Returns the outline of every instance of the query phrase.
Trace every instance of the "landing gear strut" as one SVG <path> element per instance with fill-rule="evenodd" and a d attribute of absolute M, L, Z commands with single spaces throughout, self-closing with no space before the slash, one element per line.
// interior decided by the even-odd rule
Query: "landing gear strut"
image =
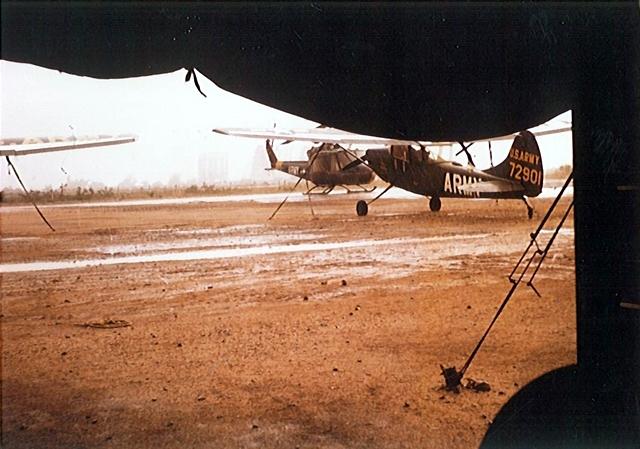
<path fill-rule="evenodd" d="M 528 219 L 532 219 L 534 210 L 532 206 L 528 202 L 526 197 L 522 197 L 522 199 L 525 204 L 527 208 L 527 213 Z"/>
<path fill-rule="evenodd" d="M 359 200 L 356 205 L 356 211 L 358 216 L 366 216 L 368 212 L 368 205 L 372 203 L 378 199 L 388 191 L 394 185 L 390 184 L 381 192 L 381 193 L 368 203 L 367 202 L 363 200 Z"/>
<path fill-rule="evenodd" d="M 331 192 L 335 187 L 336 186 L 322 186 L 316 185 L 309 189 L 305 192 L 303 192 L 303 195 L 313 195 L 311 194 L 325 195 Z M 323 189 L 322 191 L 318 192 L 313 191 L 317 189 Z"/>
<path fill-rule="evenodd" d="M 436 212 L 440 211 L 441 207 L 441 201 L 439 197 L 437 196 L 433 196 L 430 198 L 429 205 L 430 209 L 432 212 Z"/>
<path fill-rule="evenodd" d="M 353 190 L 349 188 L 345 185 L 340 185 L 341 187 L 345 189 L 347 194 L 356 193 L 371 193 L 378 187 L 374 186 L 371 188 L 367 188 L 367 187 L 360 184 L 356 185 L 361 189 L 357 189 Z"/>

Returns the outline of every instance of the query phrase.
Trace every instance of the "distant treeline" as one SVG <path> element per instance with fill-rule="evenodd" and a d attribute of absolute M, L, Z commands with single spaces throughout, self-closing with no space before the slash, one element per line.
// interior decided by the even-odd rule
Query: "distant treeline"
<path fill-rule="evenodd" d="M 567 178 L 573 169 L 571 165 L 563 165 L 556 168 L 545 171 L 545 179 L 559 179 L 563 180 Z"/>
<path fill-rule="evenodd" d="M 116 201 L 134 199 L 159 198 L 175 198 L 195 196 L 264 193 L 271 193 L 289 191 L 293 188 L 294 181 L 289 182 L 242 184 L 223 184 L 211 185 L 205 184 L 184 186 L 180 185 L 168 186 L 118 187 L 91 187 L 79 186 L 71 187 L 64 185 L 57 188 L 50 188 L 43 190 L 31 190 L 30 194 L 37 203 L 50 203 L 84 201 Z M 21 189 L 10 188 L 0 191 L 0 203 L 28 203 L 29 199 Z M 572 170 L 572 166 L 564 165 L 557 168 L 549 170 L 545 173 L 545 180 L 565 180 Z M 301 183 L 296 190 L 301 191 L 307 190 Z M 375 185 L 387 185 L 376 179 Z"/>
<path fill-rule="evenodd" d="M 161 198 L 175 198 L 195 196 L 258 193 L 269 193 L 287 191 L 293 187 L 293 183 L 283 182 L 278 184 L 261 184 L 239 185 L 232 184 L 220 185 L 209 185 L 205 184 L 199 185 L 163 187 L 131 187 L 127 188 L 117 187 L 103 187 L 99 188 L 89 187 L 81 187 L 69 188 L 65 186 L 43 190 L 30 190 L 31 197 L 38 203 L 112 200 L 116 201 L 134 199 Z M 21 189 L 11 188 L 0 191 L 0 203 L 24 203 L 30 201 Z"/>

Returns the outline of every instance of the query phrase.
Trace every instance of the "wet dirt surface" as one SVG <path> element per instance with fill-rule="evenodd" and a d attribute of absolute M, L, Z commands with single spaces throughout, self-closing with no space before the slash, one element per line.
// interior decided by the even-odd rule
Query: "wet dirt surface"
<path fill-rule="evenodd" d="M 382 199 L 372 205 L 368 217 L 355 217 L 356 194 L 313 198 L 314 218 L 305 202 L 288 203 L 272 221 L 266 220 L 277 204 L 253 201 L 89 207 L 54 207 L 45 212 L 57 230 L 50 233 L 30 208 L 13 208 L 1 210 L 2 447 L 13 448 L 208 448 L 477 447 L 494 415 L 521 386 L 547 371 L 575 362 L 575 310 L 572 218 L 568 220 L 535 281 L 542 298 L 522 284 L 467 373 L 468 377 L 491 384 L 488 392 L 445 393 L 439 365 L 461 367 L 510 287 L 507 277 L 551 200 L 534 200 L 537 216 L 529 222 L 522 202 L 445 200 L 440 214 L 428 213 L 426 199 Z M 126 320 L 130 327 L 102 329 L 84 325 L 105 320 Z"/>

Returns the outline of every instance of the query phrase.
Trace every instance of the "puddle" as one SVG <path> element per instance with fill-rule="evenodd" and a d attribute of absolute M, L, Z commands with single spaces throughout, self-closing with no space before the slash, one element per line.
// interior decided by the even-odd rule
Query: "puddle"
<path fill-rule="evenodd" d="M 573 236 L 574 234 L 574 229 L 571 227 L 563 227 L 558 231 L 558 235 L 565 236 Z M 551 234 L 556 231 L 549 229 L 544 229 L 540 231 L 540 234 Z"/>
<path fill-rule="evenodd" d="M 224 234 L 233 232 L 257 229 L 261 229 L 266 226 L 263 224 L 249 224 L 247 225 L 234 225 L 217 228 L 208 228 L 186 229 L 168 229 L 165 231 L 171 232 L 177 235 L 196 235 L 219 234 Z"/>
<path fill-rule="evenodd" d="M 84 268 L 97 266 L 156 262 L 208 260 L 288 253 L 303 252 L 315 252 L 355 248 L 369 248 L 383 246 L 407 245 L 415 247 L 418 243 L 453 240 L 458 242 L 462 240 L 476 240 L 491 234 L 477 234 L 473 235 L 463 235 L 442 236 L 427 238 L 413 238 L 405 239 L 401 238 L 381 240 L 359 240 L 343 242 L 323 243 L 306 243 L 279 245 L 256 246 L 237 248 L 222 248 L 180 252 L 168 252 L 156 254 L 122 256 L 99 259 L 89 259 L 69 261 L 35 262 L 4 264 L 0 264 L 0 273 L 9 273 Z"/>
<path fill-rule="evenodd" d="M 34 240 L 40 239 L 40 237 L 0 237 L 0 242 L 25 241 Z"/>
<path fill-rule="evenodd" d="M 267 226 L 264 224 L 249 224 L 245 225 L 233 225 L 214 228 L 216 227 L 202 228 L 175 228 L 171 227 L 153 228 L 143 231 L 147 234 L 163 234 L 186 235 L 196 235 L 219 234 L 256 229 L 261 229 Z"/>
<path fill-rule="evenodd" d="M 561 190 L 561 187 L 543 187 L 542 191 L 538 197 L 539 198 L 555 198 Z M 563 195 L 563 198 L 573 197 L 574 192 L 574 188 L 570 184 L 566 189 Z"/>
<path fill-rule="evenodd" d="M 58 208 L 117 207 L 146 206 L 176 205 L 202 203 L 237 202 L 248 202 L 252 201 L 262 203 L 274 203 L 281 202 L 287 195 L 286 191 L 281 193 L 259 194 L 249 194 L 206 196 L 179 198 L 145 199 L 114 201 L 103 201 L 76 203 L 49 204 L 39 205 L 40 209 Z M 33 207 L 30 205 L 21 205 L 19 206 L 4 206 L 0 207 L 0 212 L 9 212 Z M 294 192 L 289 196 L 288 201 L 300 201 L 307 198 L 299 192 Z"/>
<path fill-rule="evenodd" d="M 118 254 L 134 254 L 173 250 L 200 248 L 220 248 L 241 247 L 255 245 L 265 245 L 277 243 L 300 241 L 318 240 L 325 237 L 324 235 L 308 234 L 288 234 L 286 237 L 278 235 L 257 235 L 210 238 L 184 239 L 185 240 L 162 242 L 150 242 L 130 244 L 121 244 L 90 248 L 89 250 L 111 255 Z M 214 230 L 208 230 L 209 234 L 217 232 Z M 185 231 L 184 234 L 191 234 Z"/>
<path fill-rule="evenodd" d="M 133 200 L 82 202 L 75 202 L 39 205 L 40 209 L 57 208 L 92 208 L 146 206 L 180 205 L 202 203 L 241 202 L 274 203 L 280 203 L 286 198 L 290 202 L 308 201 L 307 196 L 299 192 L 278 192 L 276 193 L 246 194 L 203 196 L 179 198 L 137 199 Z M 423 198 L 425 197 L 398 189 L 393 188 L 384 196 L 391 198 Z M 358 193 L 348 194 L 336 192 L 321 196 L 317 198 L 338 197 L 342 196 L 348 198 L 372 197 L 377 191 L 370 193 Z M 6 205 L 0 204 L 0 212 L 10 212 L 33 207 L 30 205 Z"/>
<path fill-rule="evenodd" d="M 175 205 L 201 203 L 240 202 L 281 203 L 288 195 L 288 201 L 304 201 L 308 198 L 300 192 L 289 193 L 285 192 L 275 193 L 204 196 L 181 198 L 144 199 L 115 201 L 102 201 L 78 203 L 45 204 L 38 206 L 42 209 L 55 208 L 119 207 Z M 394 187 L 384 194 L 384 198 L 394 199 L 424 199 L 424 196 L 416 194 Z M 346 198 L 371 198 L 378 194 L 380 189 L 376 189 L 373 193 L 365 193 L 344 194 L 339 192 L 333 192 L 327 196 L 342 196 Z M 561 187 L 544 187 L 538 198 L 554 198 L 558 193 Z M 16 211 L 33 207 L 30 205 L 8 206 L 0 204 L 0 213 Z M 573 186 L 569 186 L 564 193 L 568 197 L 573 196 Z M 486 201 L 493 201 L 490 199 L 479 199 Z"/>

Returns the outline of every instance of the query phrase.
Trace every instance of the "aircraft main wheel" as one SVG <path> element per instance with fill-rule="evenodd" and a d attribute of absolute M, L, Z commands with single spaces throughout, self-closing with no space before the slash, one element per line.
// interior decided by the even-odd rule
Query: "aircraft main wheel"
<path fill-rule="evenodd" d="M 368 212 L 368 206 L 365 200 L 359 200 L 356 205 L 356 211 L 358 216 L 366 216 Z"/>
<path fill-rule="evenodd" d="M 429 204 L 430 210 L 434 212 L 438 212 L 441 208 L 441 201 L 439 197 L 435 196 L 434 196 L 430 198 Z"/>

